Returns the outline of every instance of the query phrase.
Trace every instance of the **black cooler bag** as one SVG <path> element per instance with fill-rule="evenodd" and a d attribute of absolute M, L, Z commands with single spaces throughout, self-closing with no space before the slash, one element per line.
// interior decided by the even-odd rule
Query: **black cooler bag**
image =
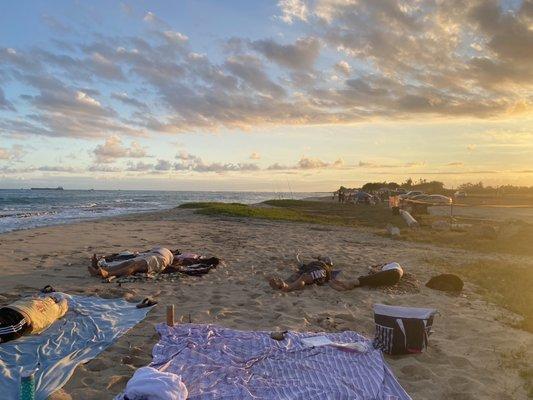
<path fill-rule="evenodd" d="M 437 311 L 436 309 L 391 306 L 380 304 L 375 304 L 374 308 L 375 331 L 374 347 L 379 349 L 388 354 L 395 355 L 417 353 L 422 352 L 427 346 L 433 322 L 433 318 Z"/>

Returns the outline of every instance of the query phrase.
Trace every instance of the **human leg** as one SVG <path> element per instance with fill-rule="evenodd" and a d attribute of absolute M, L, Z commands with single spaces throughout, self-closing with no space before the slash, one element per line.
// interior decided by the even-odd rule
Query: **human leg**
<path fill-rule="evenodd" d="M 303 289 L 306 285 L 312 284 L 314 281 L 310 274 L 304 273 L 305 274 L 300 274 L 297 278 L 292 281 L 285 281 L 278 277 L 272 277 L 269 279 L 269 283 L 272 288 L 280 290 L 286 292 Z"/>
<path fill-rule="evenodd" d="M 136 259 L 134 260 L 129 260 L 119 264 L 105 268 L 99 267 L 89 267 L 89 272 L 94 276 L 100 276 L 104 278 L 111 276 L 116 276 L 116 277 L 132 275 L 138 273 L 146 273 L 148 270 L 148 265 L 145 259 Z"/>
<path fill-rule="evenodd" d="M 396 284 L 400 281 L 401 277 L 401 273 L 396 269 L 390 269 L 392 270 L 381 271 L 368 275 L 359 277 L 359 286 L 377 287 L 380 286 L 392 286 Z"/>

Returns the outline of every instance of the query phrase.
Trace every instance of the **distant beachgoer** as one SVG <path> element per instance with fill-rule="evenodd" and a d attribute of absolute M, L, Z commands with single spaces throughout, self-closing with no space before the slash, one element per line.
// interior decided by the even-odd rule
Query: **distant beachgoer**
<path fill-rule="evenodd" d="M 64 316 L 68 309 L 68 304 L 67 299 L 56 293 L 49 293 L 20 299 L 4 307 L 0 308 L 0 343 L 7 342 L 28 334 L 38 334 L 45 330 L 57 320 Z"/>
<path fill-rule="evenodd" d="M 98 259 L 94 254 L 92 260 L 92 265 L 88 268 L 91 275 L 106 278 L 112 276 L 118 277 L 132 275 L 138 273 L 161 273 L 174 262 L 174 254 L 166 248 L 162 247 L 153 247 L 150 251 L 139 253 L 132 253 L 129 257 L 125 254 L 126 260 L 121 260 L 119 256 L 117 261 L 108 261 L 104 258 Z"/>

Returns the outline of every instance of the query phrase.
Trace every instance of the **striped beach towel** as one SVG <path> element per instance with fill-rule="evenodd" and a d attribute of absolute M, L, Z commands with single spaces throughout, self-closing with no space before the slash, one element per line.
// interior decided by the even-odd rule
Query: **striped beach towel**
<path fill-rule="evenodd" d="M 410 398 L 395 378 L 383 359 L 381 351 L 375 349 L 370 341 L 355 332 L 327 333 L 305 333 L 289 332 L 282 341 L 272 340 L 268 332 L 253 332 L 233 330 L 211 325 L 182 324 L 171 327 L 161 324 L 156 327 L 161 339 L 154 347 L 152 367 L 179 375 L 187 388 L 190 400 L 225 399 L 294 399 L 406 400 Z M 319 335 L 336 343 L 359 343 L 368 350 L 362 352 L 347 351 L 330 345 L 312 347 L 304 339 Z"/>

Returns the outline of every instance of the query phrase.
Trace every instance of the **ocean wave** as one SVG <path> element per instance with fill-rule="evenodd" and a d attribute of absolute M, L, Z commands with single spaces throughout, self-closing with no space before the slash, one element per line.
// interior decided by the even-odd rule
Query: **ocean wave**
<path fill-rule="evenodd" d="M 0 218 L 0 233 L 16 230 L 53 225 L 100 218 L 110 217 L 132 213 L 147 212 L 174 208 L 180 204 L 192 201 L 212 201 L 252 203 L 274 198 L 279 198 L 279 194 L 273 193 L 233 192 L 203 192 L 105 191 L 53 191 L 44 195 L 40 192 L 31 192 L 27 190 L 0 190 Z M 307 193 L 300 195 L 296 194 L 293 198 L 299 198 L 313 195 Z"/>

